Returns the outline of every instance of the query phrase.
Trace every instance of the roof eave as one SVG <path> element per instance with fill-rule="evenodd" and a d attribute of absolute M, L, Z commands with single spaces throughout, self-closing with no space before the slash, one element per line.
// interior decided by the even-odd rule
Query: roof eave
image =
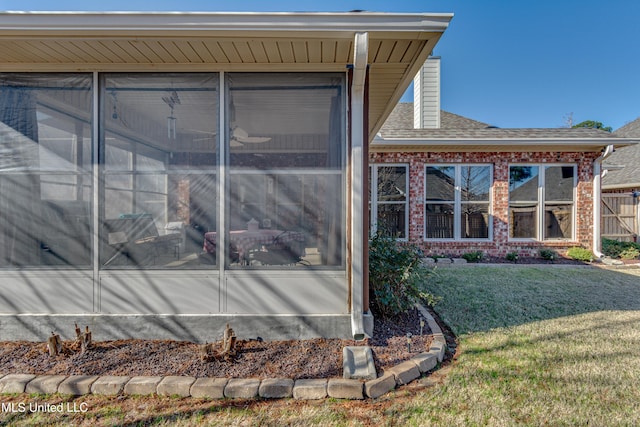
<path fill-rule="evenodd" d="M 630 189 L 636 189 L 640 188 L 640 182 L 624 182 L 626 183 L 606 184 L 602 183 L 601 187 L 602 191 L 607 190 Z"/>
<path fill-rule="evenodd" d="M 304 33 L 307 37 L 314 32 L 325 33 L 330 32 L 334 36 L 352 37 L 355 32 L 439 32 L 443 32 L 447 27 L 453 15 L 445 13 L 385 13 L 363 12 L 326 13 L 296 12 L 103 12 L 11 12 L 0 12 L 0 34 L 5 36 L 13 34 L 24 36 L 32 33 L 38 36 L 49 34 L 110 34 L 125 33 L 130 36 L 137 34 L 155 34 L 166 35 L 176 32 L 196 33 L 221 31 L 227 34 L 236 31 L 242 32 L 253 31 L 280 31 Z M 83 17 L 78 21 L 78 15 Z"/>
<path fill-rule="evenodd" d="M 533 138 L 489 139 L 448 138 L 442 139 L 406 138 L 388 139 L 376 137 L 370 146 L 371 151 L 398 151 L 403 150 L 428 151 L 502 151 L 506 152 L 523 151 L 577 151 L 596 152 L 609 145 L 620 147 L 638 144 L 637 140 L 618 138 L 592 138 L 586 139 L 566 138 Z"/>
<path fill-rule="evenodd" d="M 357 33 L 367 33 L 373 46 L 391 46 L 391 50 L 377 58 L 375 49 L 371 49 L 369 78 L 370 84 L 369 109 L 369 141 L 376 134 L 448 26 L 453 13 L 307 12 L 7 12 L 0 12 L 0 43 L 4 43 L 3 70 L 16 72 L 97 71 L 127 72 L 144 70 L 167 71 L 336 71 L 343 70 L 354 61 L 348 43 L 353 41 Z M 273 46 L 284 41 L 296 46 L 286 46 L 284 58 L 278 51 L 271 58 L 256 45 L 260 59 L 255 57 L 250 44 L 258 44 L 263 41 Z M 191 47 L 188 55 L 179 54 L 177 59 L 169 50 L 177 48 L 171 44 L 174 39 L 191 45 L 192 40 L 204 53 L 205 59 Z M 109 51 L 105 59 L 103 43 L 108 43 L 116 52 Z M 316 42 L 329 44 L 326 51 L 319 49 Z M 307 58 L 307 50 L 313 52 L 314 58 Z M 239 43 L 242 51 L 238 52 L 234 43 Z M 215 54 L 207 50 L 212 43 Z M 225 48 L 233 57 L 226 57 Z M 334 46 L 342 40 L 346 44 Z"/>

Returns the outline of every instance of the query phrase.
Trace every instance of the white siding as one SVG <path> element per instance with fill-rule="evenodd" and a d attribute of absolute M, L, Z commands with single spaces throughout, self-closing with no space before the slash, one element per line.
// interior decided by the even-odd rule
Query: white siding
<path fill-rule="evenodd" d="M 440 57 L 429 57 L 420 70 L 414 79 L 414 128 L 435 129 L 440 127 Z"/>

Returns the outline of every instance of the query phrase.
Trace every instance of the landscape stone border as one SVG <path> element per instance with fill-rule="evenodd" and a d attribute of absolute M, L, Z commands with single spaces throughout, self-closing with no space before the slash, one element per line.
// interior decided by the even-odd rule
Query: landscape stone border
<path fill-rule="evenodd" d="M 292 380 L 288 378 L 254 379 L 201 378 L 183 376 L 124 376 L 50 375 L 0 374 L 0 394 L 29 393 L 51 394 L 55 393 L 78 396 L 91 394 L 98 395 L 149 395 L 189 397 L 219 399 L 228 398 L 248 399 L 257 398 L 271 399 L 292 398 L 300 400 L 312 400 L 328 398 L 353 399 L 377 398 L 401 386 L 409 383 L 434 369 L 438 363 L 443 361 L 446 349 L 446 340 L 441 329 L 429 312 L 421 305 L 416 306 L 425 319 L 431 331 L 433 339 L 428 352 L 419 353 L 408 360 L 385 370 L 382 376 L 371 380 L 346 379 L 342 378 Z"/>

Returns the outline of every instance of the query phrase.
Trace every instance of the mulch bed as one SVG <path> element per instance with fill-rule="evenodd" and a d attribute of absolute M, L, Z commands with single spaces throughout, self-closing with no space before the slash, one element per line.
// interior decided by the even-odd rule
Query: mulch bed
<path fill-rule="evenodd" d="M 8 374 L 12 373 L 46 375 L 103 375 L 158 376 L 178 375 L 200 377 L 252 378 L 283 378 L 302 379 L 343 377 L 342 354 L 344 346 L 367 345 L 371 347 L 378 372 L 402 362 L 421 352 L 428 351 L 432 337 L 427 325 L 420 336 L 420 318 L 417 310 L 412 310 L 406 314 L 391 320 L 376 318 L 374 337 L 363 341 L 336 339 L 321 339 L 281 341 L 239 340 L 237 356 L 228 361 L 216 358 L 210 361 L 200 360 L 198 343 L 163 340 L 134 340 L 100 341 L 98 337 L 94 337 L 94 347 L 84 353 L 77 352 L 53 357 L 48 354 L 45 342 L 0 342 L 0 373 Z M 411 333 L 411 352 L 407 345 L 407 333 Z"/>
<path fill-rule="evenodd" d="M 564 265 L 589 265 L 587 263 L 569 258 L 563 257 L 559 257 L 553 260 L 549 260 L 541 258 L 533 257 L 519 257 L 517 262 L 510 261 L 503 257 L 484 257 L 480 263 L 503 264 L 523 264 L 527 265 L 534 264 L 551 265 L 555 264 Z"/>

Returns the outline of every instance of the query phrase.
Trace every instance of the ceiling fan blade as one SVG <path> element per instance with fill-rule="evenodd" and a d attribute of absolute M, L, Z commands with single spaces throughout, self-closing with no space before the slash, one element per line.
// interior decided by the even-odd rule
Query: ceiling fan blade
<path fill-rule="evenodd" d="M 234 127 L 232 130 L 232 138 L 236 138 L 241 139 L 246 138 L 250 135 L 245 130 L 239 127 Z"/>
<path fill-rule="evenodd" d="M 247 137 L 245 138 L 237 138 L 237 140 L 243 143 L 263 143 L 268 141 L 272 139 L 269 137 Z"/>
<path fill-rule="evenodd" d="M 267 137 L 253 137 L 249 136 L 248 132 L 243 129 L 239 127 L 235 127 L 232 131 L 232 138 L 242 143 L 263 143 L 268 141 L 273 138 Z"/>
<path fill-rule="evenodd" d="M 217 135 L 217 132 L 215 131 L 208 131 L 193 129 L 183 129 L 186 131 L 197 133 L 207 134 L 212 136 Z"/>
<path fill-rule="evenodd" d="M 230 140 L 230 146 L 233 147 L 240 147 L 244 145 L 244 144 L 240 142 L 236 139 L 235 138 Z"/>

